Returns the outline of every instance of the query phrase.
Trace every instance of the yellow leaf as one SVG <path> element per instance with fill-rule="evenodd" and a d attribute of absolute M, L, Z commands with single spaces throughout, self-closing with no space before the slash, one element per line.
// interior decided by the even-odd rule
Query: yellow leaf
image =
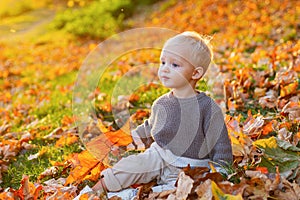
<path fill-rule="evenodd" d="M 224 193 L 218 186 L 214 181 L 211 181 L 211 188 L 213 196 L 215 200 L 243 200 L 242 196 L 240 195 L 242 194 L 235 195 L 237 196 L 229 194 L 224 194 Z"/>
<path fill-rule="evenodd" d="M 287 96 L 296 92 L 297 92 L 298 82 L 295 82 L 291 83 L 285 86 L 280 85 L 280 96 L 283 97 Z"/>
<path fill-rule="evenodd" d="M 195 191 L 199 197 L 198 199 L 201 200 L 213 199 L 216 200 L 243 200 L 242 195 L 240 194 L 235 195 L 229 194 L 225 194 L 219 186 L 213 181 L 209 179 L 207 179 L 207 180 L 198 186 Z M 237 189 L 238 191 L 238 188 Z"/>

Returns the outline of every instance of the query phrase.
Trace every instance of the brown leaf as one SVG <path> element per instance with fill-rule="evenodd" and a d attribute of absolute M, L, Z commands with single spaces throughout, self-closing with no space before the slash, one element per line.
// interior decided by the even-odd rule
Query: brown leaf
<path fill-rule="evenodd" d="M 47 152 L 47 148 L 43 147 L 42 148 L 39 152 L 38 152 L 35 154 L 33 154 L 29 155 L 27 159 L 30 160 L 36 159 L 41 156 Z"/>
<path fill-rule="evenodd" d="M 204 174 L 210 171 L 210 169 L 206 167 L 197 167 L 191 168 L 189 164 L 187 167 L 183 168 L 183 172 L 188 176 L 192 178 L 194 180 L 196 180 L 204 177 Z"/>
<path fill-rule="evenodd" d="M 202 198 L 203 199 L 208 200 L 212 200 L 213 198 L 213 196 L 211 186 L 211 180 L 209 179 L 208 178 L 205 182 L 197 186 L 197 188 L 195 190 L 198 196 Z"/>
<path fill-rule="evenodd" d="M 277 96 L 275 91 L 274 90 L 270 90 L 265 94 L 267 95 L 260 98 L 259 99 L 259 103 L 262 107 L 263 108 L 267 107 L 268 108 L 272 108 L 276 107 L 277 103 Z"/>
<path fill-rule="evenodd" d="M 299 120 L 300 118 L 300 103 L 298 102 L 290 102 L 292 101 L 288 102 L 284 107 L 283 106 L 282 113 L 287 114 L 288 114 L 290 120 Z"/>
<path fill-rule="evenodd" d="M 116 196 L 112 196 L 114 197 L 109 198 L 109 200 L 122 200 L 122 198 Z"/>
<path fill-rule="evenodd" d="M 260 128 L 264 125 L 264 121 L 263 116 L 259 116 L 256 118 L 254 118 L 250 120 L 244 125 L 244 130 L 243 128 L 244 133 L 248 134 L 249 135 L 256 134 Z"/>
<path fill-rule="evenodd" d="M 151 191 L 152 193 L 152 187 L 156 185 L 156 181 L 152 181 L 146 184 L 141 185 L 143 186 L 138 187 L 137 199 L 137 200 L 141 200 L 147 198 L 149 195 Z"/>
<path fill-rule="evenodd" d="M 241 195 L 243 194 L 246 187 L 248 187 L 248 185 L 243 181 L 241 181 L 241 182 L 237 184 L 233 184 L 233 183 L 226 181 L 222 181 L 224 182 L 218 182 L 218 185 L 219 187 L 224 193 L 234 195 Z"/>
<path fill-rule="evenodd" d="M 0 126 L 0 135 L 2 135 L 6 133 L 7 131 L 8 133 L 8 131 L 12 126 L 9 124 L 4 123 L 4 124 Z"/>

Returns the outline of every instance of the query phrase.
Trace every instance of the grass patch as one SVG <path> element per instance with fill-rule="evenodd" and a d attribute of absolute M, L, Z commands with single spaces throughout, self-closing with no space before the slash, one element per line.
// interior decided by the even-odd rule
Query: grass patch
<path fill-rule="evenodd" d="M 38 148 L 33 149 L 28 151 L 24 151 L 17 157 L 15 161 L 10 164 L 7 172 L 3 173 L 3 182 L 1 185 L 2 188 L 11 187 L 17 189 L 20 185 L 21 180 L 23 175 L 28 175 L 31 181 L 35 182 L 38 178 L 39 174 L 40 174 L 48 168 L 52 166 L 51 161 L 56 161 L 60 162 L 64 160 L 64 157 L 72 153 L 76 152 L 80 152 L 82 149 L 78 142 L 69 146 L 65 146 L 61 148 L 58 148 L 53 145 L 53 143 L 49 143 L 46 141 L 42 141 L 37 139 L 32 141 L 33 144 L 39 144 Z M 38 152 L 43 148 L 47 150 L 43 155 L 36 159 L 28 160 L 29 156 Z M 61 170 L 57 175 L 58 177 L 62 177 Z"/>

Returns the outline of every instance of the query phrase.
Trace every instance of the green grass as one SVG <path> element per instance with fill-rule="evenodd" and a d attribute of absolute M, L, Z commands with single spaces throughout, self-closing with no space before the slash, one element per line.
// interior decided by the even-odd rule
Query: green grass
<path fill-rule="evenodd" d="M 54 129 L 61 126 L 61 121 L 64 116 L 72 116 L 72 91 L 69 91 L 64 94 L 57 88 L 72 84 L 75 80 L 77 73 L 78 72 L 74 71 L 67 74 L 60 76 L 49 82 L 46 82 L 51 91 L 50 100 L 39 107 L 33 107 L 30 111 L 29 115 L 33 116 L 40 121 L 34 127 L 26 128 L 26 124 L 21 123 L 13 128 L 13 131 L 21 132 L 27 130 L 36 130 L 38 133 L 38 137 L 28 143 L 30 143 L 35 145 L 34 149 L 28 150 L 23 149 L 15 159 L 9 164 L 7 172 L 3 173 L 3 181 L 0 186 L 4 188 L 9 187 L 18 188 L 23 175 L 27 175 L 30 177 L 30 181 L 36 181 L 39 175 L 46 169 L 51 166 L 50 161 L 63 161 L 65 156 L 72 153 L 82 151 L 82 144 L 79 142 L 68 146 L 64 146 L 60 148 L 55 147 L 56 140 L 52 139 L 42 139 L 42 137 L 50 133 Z M 28 156 L 36 153 L 43 149 L 46 151 L 43 155 L 36 159 L 28 161 Z M 34 99 L 29 98 L 24 100 L 24 103 L 35 105 L 33 101 Z M 42 129 L 43 125 L 49 127 L 48 129 Z M 58 177 L 63 177 L 63 174 L 57 174 Z"/>
<path fill-rule="evenodd" d="M 56 161 L 60 162 L 64 160 L 64 156 L 68 155 L 75 152 L 80 152 L 82 149 L 81 144 L 77 143 L 67 146 L 60 148 L 55 147 L 51 141 L 43 141 L 40 139 L 36 139 L 31 142 L 39 146 L 34 149 L 27 151 L 22 151 L 19 156 L 17 156 L 16 160 L 10 164 L 6 173 L 3 173 L 3 182 L 0 186 L 4 188 L 11 187 L 17 189 L 20 185 L 21 180 L 23 175 L 29 176 L 30 180 L 35 182 L 40 174 L 48 168 L 52 166 L 50 161 Z M 42 149 L 42 148 L 46 148 L 46 152 L 43 155 L 36 159 L 28 160 L 28 156 L 36 153 Z M 57 177 L 64 177 L 60 170 L 57 175 Z M 44 181 L 52 177 L 48 177 L 42 180 Z"/>

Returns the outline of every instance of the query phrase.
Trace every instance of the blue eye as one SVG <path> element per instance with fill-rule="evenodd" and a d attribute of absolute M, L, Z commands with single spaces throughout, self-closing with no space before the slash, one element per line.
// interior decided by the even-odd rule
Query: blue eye
<path fill-rule="evenodd" d="M 175 63 L 173 63 L 172 66 L 176 68 L 179 67 L 181 66 Z"/>

